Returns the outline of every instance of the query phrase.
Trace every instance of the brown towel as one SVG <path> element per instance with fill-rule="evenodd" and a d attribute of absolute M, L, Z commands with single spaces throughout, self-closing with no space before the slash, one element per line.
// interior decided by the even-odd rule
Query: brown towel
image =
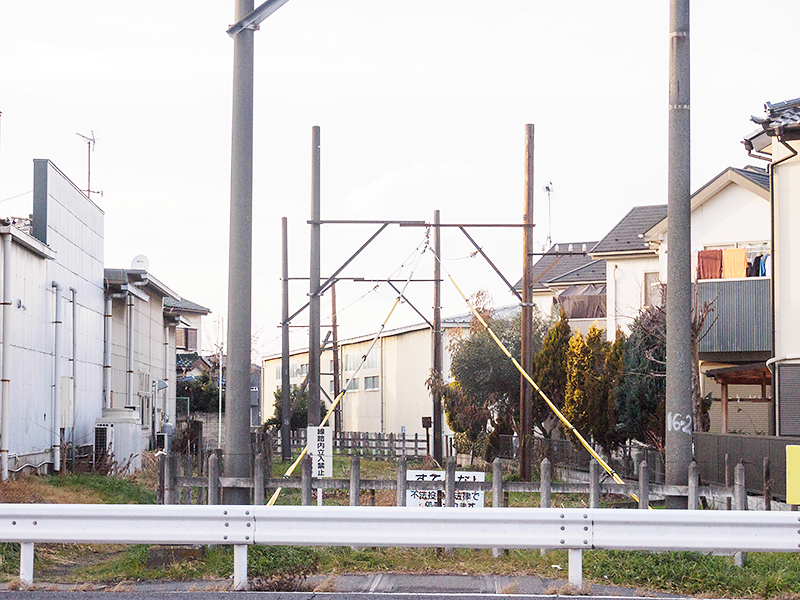
<path fill-rule="evenodd" d="M 723 249 L 722 266 L 722 278 L 741 278 L 746 277 L 747 259 L 745 248 Z"/>
<path fill-rule="evenodd" d="M 721 278 L 722 274 L 723 257 L 722 250 L 706 250 L 698 252 L 698 270 L 697 279 L 716 279 Z"/>

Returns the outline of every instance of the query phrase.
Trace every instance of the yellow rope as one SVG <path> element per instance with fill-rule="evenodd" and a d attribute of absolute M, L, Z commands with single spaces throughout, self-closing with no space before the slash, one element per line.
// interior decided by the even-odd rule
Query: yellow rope
<path fill-rule="evenodd" d="M 389 312 L 372 341 L 368 349 L 362 357 L 361 361 L 354 372 L 347 381 L 343 389 L 334 400 L 319 426 L 322 427 L 327 423 L 344 396 L 351 382 L 359 372 L 365 362 L 368 355 L 380 337 L 386 325 L 398 304 L 400 303 L 402 297 L 401 293 L 396 299 Z M 292 475 L 295 470 L 307 453 L 308 453 L 308 443 L 303 449 L 298 457 L 282 477 L 287 478 Z M 283 488 L 279 486 L 273 494 L 267 503 L 268 507 L 273 505 L 279 496 Z"/>
<path fill-rule="evenodd" d="M 588 443 L 580 433 L 551 401 L 519 363 L 510 353 L 481 316 L 476 310 L 448 272 L 448 277 L 473 314 L 483 326 L 504 354 L 510 359 L 521 374 L 533 387 L 554 413 L 569 431 L 575 435 L 578 440 L 586 449 L 590 454 L 617 483 L 624 485 L 624 481 L 619 476 L 597 453 Z M 629 494 L 638 502 L 639 498 L 634 494 Z"/>

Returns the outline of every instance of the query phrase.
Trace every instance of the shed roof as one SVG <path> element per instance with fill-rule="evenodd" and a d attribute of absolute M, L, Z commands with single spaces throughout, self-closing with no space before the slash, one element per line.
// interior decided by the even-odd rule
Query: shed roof
<path fill-rule="evenodd" d="M 169 297 L 164 297 L 164 308 L 179 312 L 195 313 L 205 315 L 209 314 L 211 310 L 198 304 L 183 298 L 174 299 Z"/>
<path fill-rule="evenodd" d="M 606 278 L 606 261 L 601 259 L 592 261 L 587 264 L 554 278 L 548 280 L 549 285 L 570 285 L 582 283 L 605 282 Z"/>

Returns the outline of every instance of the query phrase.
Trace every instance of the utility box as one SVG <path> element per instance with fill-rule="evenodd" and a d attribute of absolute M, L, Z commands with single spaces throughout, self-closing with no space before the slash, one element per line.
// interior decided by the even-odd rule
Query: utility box
<path fill-rule="evenodd" d="M 117 473 L 131 474 L 141 468 L 141 454 L 142 450 L 141 429 L 137 411 L 128 408 L 104 409 L 103 417 L 96 419 L 94 457 L 96 466 L 107 461 L 111 470 Z"/>

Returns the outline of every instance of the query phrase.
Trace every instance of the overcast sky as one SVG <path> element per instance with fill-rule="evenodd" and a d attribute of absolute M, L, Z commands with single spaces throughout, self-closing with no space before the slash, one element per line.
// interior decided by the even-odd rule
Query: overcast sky
<path fill-rule="evenodd" d="M 289 217 L 291 276 L 308 274 L 311 127 L 322 127 L 322 218 L 431 220 L 436 208 L 445 222 L 520 222 L 523 210 L 524 124 L 536 125 L 535 171 L 537 247 L 547 238 L 550 219 L 553 241 L 598 240 L 633 206 L 667 202 L 668 0 L 542 2 L 537 0 L 292 0 L 261 25 L 256 35 L 253 320 L 260 354 L 280 351 L 280 217 Z M 32 159 L 49 158 L 82 189 L 87 185 L 87 146 L 75 133 L 96 136 L 92 165 L 93 200 L 105 211 L 105 266 L 127 268 L 138 253 L 149 257 L 151 273 L 180 295 L 212 309 L 203 344 L 209 349 L 215 341 L 215 322 L 226 315 L 232 61 L 233 42 L 224 31 L 233 21 L 233 0 L 110 2 L 106 0 L 1 2 L 0 8 L 0 215 L 25 216 L 31 211 Z M 763 111 L 762 104 L 800 97 L 794 39 L 780 25 L 800 21 L 800 4 L 794 0 L 694 2 L 691 20 L 692 76 L 692 183 L 695 190 L 725 168 L 751 163 L 739 141 L 756 127 L 748 118 Z M 417 260 L 414 250 L 424 241 L 425 230 L 390 227 L 344 274 L 372 278 L 399 276 L 431 277 L 431 254 Z M 456 230 L 447 230 L 442 241 L 443 264 L 467 294 L 488 289 L 498 306 L 511 303 L 511 295 Z M 362 283 L 343 283 L 336 287 L 343 336 L 373 333 L 384 319 L 396 293 Z M 474 230 L 472 234 L 513 283 L 521 276 L 521 230 Z M 335 270 L 376 228 L 323 226 L 323 276 Z M 430 316 L 432 284 L 410 284 L 409 298 Z M 465 306 L 448 282 L 444 284 L 444 314 L 464 313 Z M 393 315 L 389 328 L 421 321 L 405 305 Z M 292 310 L 306 301 L 307 282 L 291 286 Z M 307 346 L 307 329 L 293 329 L 293 346 Z M 544 184 L 553 183 L 551 219 Z M 330 323 L 328 298 L 323 301 L 323 323 Z"/>

